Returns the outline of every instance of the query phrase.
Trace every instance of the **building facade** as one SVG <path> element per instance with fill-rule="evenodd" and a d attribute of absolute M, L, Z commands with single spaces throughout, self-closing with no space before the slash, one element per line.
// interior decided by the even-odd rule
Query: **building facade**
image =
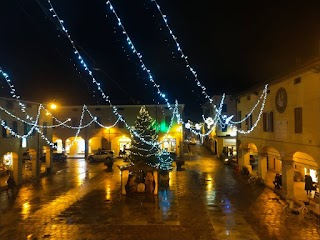
<path fill-rule="evenodd" d="M 220 156 L 228 156 L 233 155 L 234 157 L 237 153 L 236 142 L 236 128 L 227 125 L 224 127 L 218 124 L 217 124 L 210 133 L 206 135 L 203 139 L 203 145 L 207 148 L 214 154 Z M 213 119 L 216 115 L 216 111 L 219 107 L 222 99 L 222 95 L 216 95 L 212 97 L 212 103 L 208 102 L 203 105 L 203 114 L 205 118 L 210 117 Z M 229 117 L 233 115 L 235 119 L 237 113 L 236 108 L 236 101 L 232 100 L 231 95 L 226 95 L 224 99 L 221 111 L 221 117 Z M 203 132 L 205 134 L 211 129 L 204 125 Z"/>
<path fill-rule="evenodd" d="M 116 157 L 121 150 L 129 149 L 131 145 L 131 138 L 129 128 L 134 126 L 137 116 L 142 105 L 123 105 L 115 106 L 118 112 L 125 121 L 121 121 L 118 115 L 114 113 L 114 107 L 100 105 L 94 106 L 90 105 L 84 109 L 83 106 L 70 106 L 60 107 L 51 113 L 62 122 L 70 118 L 67 126 L 58 127 L 53 129 L 53 142 L 57 142 L 57 151 L 65 150 L 68 157 L 85 157 L 92 153 L 95 153 L 99 149 L 114 150 Z M 183 127 L 173 115 L 172 109 L 168 109 L 167 105 L 145 105 L 149 114 L 155 121 L 155 125 L 161 144 L 161 148 L 179 155 L 182 148 L 183 136 Z M 184 105 L 180 104 L 178 107 L 178 112 L 182 117 Z M 95 123 L 94 119 L 98 120 Z"/>
<path fill-rule="evenodd" d="M 257 120 L 259 120 L 256 126 L 249 134 L 237 134 L 238 144 L 238 159 L 240 167 L 246 166 L 251 171 L 252 165 L 250 160 L 257 159 L 258 163 L 257 173 L 264 179 L 269 171 L 282 174 L 283 187 L 288 197 L 294 197 L 294 183 L 300 181 L 304 181 L 304 175 L 310 175 L 314 182 L 319 182 L 320 150 L 320 126 L 318 122 L 320 115 L 320 59 L 313 59 L 301 66 L 291 73 L 269 81 L 268 86 L 267 94 L 263 110 L 260 108 L 263 103 L 263 99 L 260 99 L 260 105 L 250 114 L 251 111 L 259 99 L 263 90 L 264 86 L 258 87 L 245 92 L 235 97 L 237 101 L 237 111 L 238 120 L 245 118 L 247 119 L 238 125 L 238 129 L 246 131 L 252 128 Z"/>
<path fill-rule="evenodd" d="M 25 164 L 23 160 L 24 153 L 27 153 L 29 168 L 33 176 L 38 176 L 48 168 L 50 168 L 50 158 L 48 156 L 49 161 L 41 167 L 41 163 L 37 161 L 46 151 L 50 152 L 50 143 L 52 139 L 52 128 L 48 128 L 46 127 L 52 125 L 52 119 L 44 108 L 40 107 L 40 104 L 35 102 L 23 101 L 11 98 L 0 98 L 0 117 L 2 124 L 2 129 L 0 137 L 0 175 L 5 174 L 6 170 L 12 170 L 16 181 L 19 185 L 22 181 L 25 170 Z"/>

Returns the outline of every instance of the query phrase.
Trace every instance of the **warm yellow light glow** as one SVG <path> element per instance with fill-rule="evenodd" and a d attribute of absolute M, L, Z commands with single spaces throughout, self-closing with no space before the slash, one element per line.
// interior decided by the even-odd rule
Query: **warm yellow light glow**
<path fill-rule="evenodd" d="M 108 181 L 106 188 L 106 200 L 111 200 L 111 183 Z"/>
<path fill-rule="evenodd" d="M 27 202 L 23 204 L 22 207 L 22 211 L 23 219 L 27 219 L 30 215 L 30 204 L 31 203 Z"/>
<path fill-rule="evenodd" d="M 6 165 L 10 165 L 11 166 L 12 165 L 12 161 L 13 155 L 12 157 L 12 152 L 9 152 L 3 156 L 3 163 Z"/>
<path fill-rule="evenodd" d="M 57 105 L 53 103 L 50 104 L 50 109 L 54 110 L 57 109 Z"/>

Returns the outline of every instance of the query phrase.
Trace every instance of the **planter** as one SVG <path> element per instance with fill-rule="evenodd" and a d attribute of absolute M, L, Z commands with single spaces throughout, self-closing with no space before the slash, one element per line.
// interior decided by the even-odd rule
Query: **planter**
<path fill-rule="evenodd" d="M 178 171 L 182 170 L 182 166 L 184 165 L 185 161 L 181 160 L 177 160 L 176 162 L 176 166 Z"/>
<path fill-rule="evenodd" d="M 114 162 L 105 162 L 104 165 L 107 166 L 108 169 L 112 169 L 113 163 Z"/>

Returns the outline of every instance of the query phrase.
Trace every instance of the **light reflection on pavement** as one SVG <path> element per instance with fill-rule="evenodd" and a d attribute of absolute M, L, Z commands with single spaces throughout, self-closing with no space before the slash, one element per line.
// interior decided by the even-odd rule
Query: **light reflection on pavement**
<path fill-rule="evenodd" d="M 48 239 L 161 239 L 185 240 L 212 239 L 280 239 L 318 239 L 317 229 L 312 225 L 299 221 L 288 221 L 282 212 L 283 201 L 270 189 L 259 186 L 249 185 L 233 176 L 231 169 L 224 165 L 221 161 L 213 159 L 212 155 L 203 155 L 186 162 L 181 172 L 174 170 L 170 173 L 169 188 L 160 188 L 158 196 L 142 195 L 121 195 L 121 185 L 119 165 L 124 163 L 120 160 L 116 160 L 112 171 L 106 169 L 102 163 L 89 164 L 82 159 L 69 159 L 66 164 L 58 164 L 59 170 L 48 177 L 43 177 L 38 185 L 26 185 L 21 188 L 14 204 L 10 205 L 2 194 L 0 200 L 4 204 L 1 211 L 0 234 L 0 239 L 25 239 L 29 234 L 33 234 L 39 238 Z M 201 155 L 202 150 L 198 148 L 196 152 Z"/>

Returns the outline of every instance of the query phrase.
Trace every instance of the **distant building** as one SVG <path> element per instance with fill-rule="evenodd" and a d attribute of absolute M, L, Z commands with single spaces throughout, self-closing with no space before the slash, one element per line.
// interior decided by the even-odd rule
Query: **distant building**
<path fill-rule="evenodd" d="M 89 154 L 94 153 L 99 149 L 114 150 L 116 157 L 121 149 L 129 149 L 131 145 L 130 133 L 126 125 L 134 127 L 138 113 L 142 105 L 126 105 L 116 106 L 119 113 L 125 121 L 125 123 L 118 118 L 114 113 L 114 107 L 102 105 L 92 106 L 59 106 L 55 109 L 50 109 L 49 104 L 39 110 L 40 103 L 21 101 L 25 107 L 25 112 L 21 111 L 21 107 L 16 99 L 4 98 L 0 98 L 0 105 L 1 109 L 0 118 L 3 124 L 0 139 L 0 175 L 8 169 L 13 170 L 16 181 L 19 185 L 27 176 L 32 177 L 37 177 L 41 174 L 51 170 L 53 152 L 65 152 L 69 158 L 86 158 Z M 183 147 L 183 128 L 182 123 L 178 123 L 176 117 L 173 118 L 173 112 L 165 105 L 145 105 L 150 115 L 154 120 L 154 126 L 161 142 L 161 148 L 166 150 L 179 156 Z M 183 117 L 184 104 L 179 104 L 177 112 Z M 40 133 L 36 130 L 39 129 Z"/>
<path fill-rule="evenodd" d="M 53 135 L 53 141 L 58 143 L 58 149 L 65 149 L 68 157 L 83 157 L 95 152 L 99 149 L 113 150 L 117 156 L 119 152 L 125 148 L 129 149 L 131 145 L 130 133 L 126 126 L 127 123 L 130 127 L 134 126 L 139 111 L 142 105 L 120 105 L 116 106 L 117 110 L 125 121 L 125 123 L 122 121 L 113 113 L 114 109 L 107 105 L 87 106 L 88 112 L 83 110 L 83 106 L 61 106 L 52 114 L 61 121 L 71 117 L 71 122 L 67 123 L 73 127 L 62 127 L 54 128 Z M 171 121 L 173 115 L 172 110 L 168 109 L 167 105 L 145 105 L 150 115 L 155 121 L 155 125 L 159 139 L 162 143 L 161 148 L 180 155 L 180 145 L 183 140 L 183 129 L 181 124 L 177 123 L 176 118 L 173 118 L 172 128 L 168 132 Z M 184 105 L 180 104 L 178 107 L 178 112 L 182 117 Z M 81 126 L 91 125 L 79 131 L 75 128 L 81 124 Z M 98 123 L 91 123 L 95 116 Z"/>
<path fill-rule="evenodd" d="M 14 176 L 17 183 L 21 184 L 23 172 L 22 174 L 23 165 L 22 160 L 24 153 L 28 152 L 28 158 L 33 159 L 32 164 L 34 165 L 33 170 L 34 168 L 33 174 L 37 175 L 46 170 L 45 166 L 41 169 L 40 164 L 35 160 L 40 158 L 49 149 L 50 149 L 48 141 L 52 141 L 52 128 L 46 128 L 46 126 L 52 125 L 52 118 L 46 114 L 46 113 L 43 109 L 39 109 L 40 104 L 35 102 L 25 101 L 18 101 L 17 99 L 9 98 L 0 98 L 0 105 L 1 109 L 0 114 L 0 118 L 3 124 L 1 129 L 0 142 L 0 174 L 7 169 L 14 171 Z M 41 134 L 35 129 L 38 128 Z M 35 122 L 37 126 L 34 126 Z"/>
<path fill-rule="evenodd" d="M 294 196 L 294 181 L 303 181 L 306 174 L 310 174 L 315 182 L 319 182 L 320 150 L 320 127 L 319 123 L 320 115 L 320 59 L 316 58 L 306 63 L 290 73 L 269 81 L 267 98 L 265 104 L 260 120 L 254 130 L 248 134 L 238 134 L 238 158 L 240 167 L 247 166 L 251 171 L 252 163 L 251 159 L 257 159 L 258 166 L 256 170 L 258 174 L 264 178 L 269 171 L 282 174 L 283 180 L 283 186 L 288 197 Z M 237 112 L 238 119 L 243 119 L 251 110 L 258 100 L 260 96 L 264 86 L 260 86 L 242 93 L 235 97 L 237 101 Z M 259 107 L 251 114 L 246 120 L 238 125 L 238 129 L 246 131 L 251 128 L 259 116 Z"/>
<path fill-rule="evenodd" d="M 210 150 L 214 154 L 219 156 L 221 155 L 228 156 L 232 155 L 236 156 L 236 130 L 234 127 L 226 126 L 224 127 L 217 124 L 211 132 L 207 136 L 203 138 L 203 145 Z M 209 101 L 202 106 L 204 118 L 211 117 L 213 120 L 216 114 L 216 111 L 219 107 L 222 99 L 222 95 L 216 95 L 212 97 L 213 102 L 211 104 Z M 231 100 L 231 95 L 226 95 L 222 106 L 221 113 L 221 117 L 225 116 L 229 117 L 233 115 L 236 119 L 236 103 L 232 98 Z M 207 126 L 204 126 L 203 133 L 207 133 L 209 129 Z"/>

